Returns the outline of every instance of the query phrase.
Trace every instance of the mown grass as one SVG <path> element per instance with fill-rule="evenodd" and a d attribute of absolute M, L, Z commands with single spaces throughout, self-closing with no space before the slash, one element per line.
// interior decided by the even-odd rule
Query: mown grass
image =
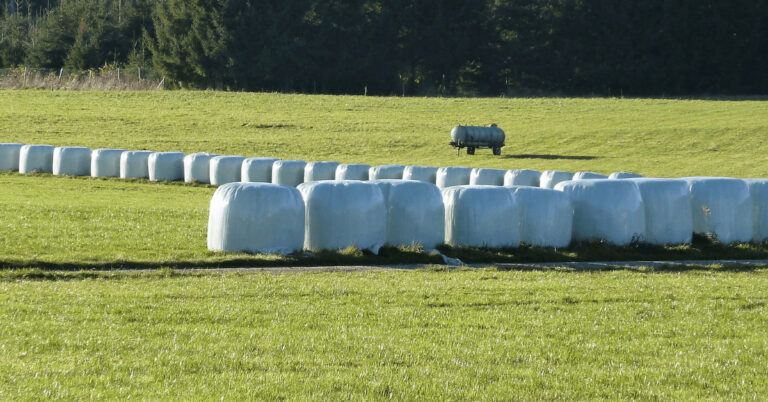
<path fill-rule="evenodd" d="M 188 274 L 167 270 L 142 274 L 103 274 L 64 278 L 0 278 L 0 399 L 261 399 L 652 399 L 761 399 L 768 391 L 765 368 L 768 364 L 768 319 L 765 290 L 768 284 L 765 266 L 741 271 L 706 269 L 658 272 L 651 270 L 577 272 L 557 269 L 540 271 L 442 270 L 283 274 L 201 273 Z"/>
<path fill-rule="evenodd" d="M 768 129 L 767 101 L 759 98 L 748 100 L 605 99 L 545 98 L 523 99 L 484 98 L 480 99 L 329 96 L 173 91 L 156 92 L 76 91 L 0 91 L 0 141 L 192 152 L 205 151 L 226 154 L 381 164 L 397 163 L 443 166 L 585 170 L 607 173 L 621 169 L 652 176 L 721 175 L 740 177 L 768 176 L 768 166 L 762 161 L 768 147 L 763 138 Z M 502 157 L 493 157 L 487 149 L 472 157 L 458 156 L 448 144 L 450 128 L 458 124 L 488 124 L 495 122 L 506 131 L 508 139 Z"/>

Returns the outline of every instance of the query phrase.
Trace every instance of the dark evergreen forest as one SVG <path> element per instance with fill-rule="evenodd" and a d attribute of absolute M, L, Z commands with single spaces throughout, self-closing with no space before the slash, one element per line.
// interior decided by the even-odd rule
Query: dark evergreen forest
<path fill-rule="evenodd" d="M 162 76 L 175 87 L 325 93 L 432 95 L 535 95 L 539 94 L 636 95 L 768 94 L 768 1 L 762 0 L 0 0 L 0 66 L 84 70 L 110 65 L 125 68 L 140 68 L 147 74 Z"/>

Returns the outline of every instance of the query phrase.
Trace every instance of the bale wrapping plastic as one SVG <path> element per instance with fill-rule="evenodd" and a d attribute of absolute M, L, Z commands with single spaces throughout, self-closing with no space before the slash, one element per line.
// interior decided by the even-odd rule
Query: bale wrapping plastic
<path fill-rule="evenodd" d="M 639 189 L 633 181 L 617 180 L 580 180 L 561 182 L 554 188 L 567 194 L 570 198 L 574 209 L 573 230 L 573 239 L 579 241 L 601 239 L 615 245 L 625 245 L 637 240 L 642 240 L 645 236 L 645 209 Z"/>
<path fill-rule="evenodd" d="M 504 247 L 519 247 L 521 233 L 520 216 L 520 211 L 515 203 L 510 190 L 504 187 L 480 185 L 476 186 L 464 185 L 466 186 L 453 186 L 442 190 L 445 213 L 445 243 L 456 246 L 483 247 L 499 248 Z"/>
<path fill-rule="evenodd" d="M 97 149 L 92 151 L 91 158 L 90 172 L 92 177 L 120 177 L 120 161 L 122 153 L 126 151 L 122 149 Z"/>
<path fill-rule="evenodd" d="M 272 166 L 272 183 L 295 187 L 302 183 L 304 178 L 304 171 L 306 164 L 306 162 L 298 160 L 276 160 Z"/>
<path fill-rule="evenodd" d="M 143 150 L 145 151 L 126 151 L 121 154 L 120 161 L 120 177 L 125 179 L 134 178 L 149 179 L 148 160 L 150 155 L 155 152 Z"/>
<path fill-rule="evenodd" d="M 649 243 L 658 245 L 671 244 L 687 244 L 691 242 L 693 230 L 693 222 L 690 197 L 686 181 L 677 179 L 664 179 L 636 178 L 631 180 L 638 185 L 645 208 L 646 233 L 644 240 Z"/>
<path fill-rule="evenodd" d="M 179 152 L 155 152 L 149 156 L 148 161 L 149 179 L 153 181 L 180 181 L 184 179 L 184 167 L 183 160 L 186 154 Z"/>
<path fill-rule="evenodd" d="M 693 215 L 693 229 L 695 233 L 715 236 L 722 244 L 729 244 L 735 242 L 747 242 L 752 239 L 753 231 L 753 207 L 747 183 L 743 180 L 730 178 L 702 177 L 684 178 L 688 184 L 691 197 L 691 207 Z"/>
<path fill-rule="evenodd" d="M 37 171 L 47 173 L 52 173 L 52 167 L 54 146 L 50 145 L 23 145 L 20 150 L 19 159 L 19 173 L 31 173 Z"/>
<path fill-rule="evenodd" d="M 386 241 L 387 214 L 382 193 L 378 185 L 370 182 L 347 180 L 343 181 L 318 181 L 301 184 L 298 188 L 302 195 L 305 205 L 305 249 L 312 250 L 328 249 L 333 250 L 354 246 L 377 253 L 379 249 Z"/>
<path fill-rule="evenodd" d="M 221 186 L 216 190 L 211 200 L 208 227 L 207 244 L 210 251 L 218 251 L 258 253 L 275 253 L 286 254 L 301 250 L 304 239 L 304 204 L 300 193 L 295 188 L 266 183 L 229 183 Z"/>
<path fill-rule="evenodd" d="M 304 182 L 318 181 L 323 180 L 334 180 L 336 169 L 339 165 L 339 162 L 329 161 L 315 161 L 313 162 L 308 162 L 304 169 Z"/>
<path fill-rule="evenodd" d="M 427 250 L 435 248 L 444 243 L 444 210 L 441 192 L 434 184 L 417 181 L 390 179 L 371 181 L 381 189 L 387 213 L 386 243 L 393 246 L 407 246 L 418 242 Z"/>
<path fill-rule="evenodd" d="M 637 178 L 641 178 L 644 176 L 634 173 L 620 171 L 622 172 L 614 172 L 610 174 L 608 178 L 611 179 L 624 179 Z"/>
<path fill-rule="evenodd" d="M 579 171 L 574 174 L 572 180 L 586 180 L 603 179 L 607 179 L 608 177 L 607 175 L 586 171 Z"/>
<path fill-rule="evenodd" d="M 545 247 L 566 247 L 572 242 L 573 210 L 569 197 L 563 192 L 550 189 L 546 189 L 530 186 L 516 186 L 511 189 L 513 199 L 520 211 L 521 232 L 520 239 L 522 243 Z"/>
<path fill-rule="evenodd" d="M 241 179 L 241 171 L 242 163 L 245 158 L 242 156 L 216 156 L 211 158 L 209 164 L 209 176 L 211 184 L 216 185 L 221 185 L 234 182 L 239 182 Z"/>
<path fill-rule="evenodd" d="M 384 165 L 382 166 L 374 166 L 369 169 L 369 180 L 396 179 L 402 179 L 405 166 L 401 165 Z"/>
<path fill-rule="evenodd" d="M 56 147 L 53 154 L 52 171 L 54 175 L 67 175 L 86 176 L 90 175 L 91 153 L 91 149 L 86 147 Z"/>
<path fill-rule="evenodd" d="M 0 143 L 0 171 L 19 171 L 19 163 L 20 151 L 23 145 L 19 143 Z"/>
<path fill-rule="evenodd" d="M 406 166 L 403 171 L 402 180 L 413 180 L 426 182 L 434 184 L 436 183 L 436 176 L 438 168 L 434 167 L 424 166 Z"/>
<path fill-rule="evenodd" d="M 210 183 L 210 160 L 219 154 L 205 153 L 195 153 L 186 155 L 183 160 L 184 170 L 184 181 L 188 183 L 202 183 L 206 184 Z"/>
<path fill-rule="evenodd" d="M 539 187 L 540 182 L 541 172 L 529 169 L 516 169 L 514 170 L 508 170 L 504 176 L 504 186 L 508 187 L 515 186 L 526 186 Z"/>
<path fill-rule="evenodd" d="M 241 171 L 241 181 L 246 182 L 263 182 L 268 183 L 272 182 L 272 170 L 274 162 L 280 160 L 276 158 L 267 158 L 263 157 L 261 158 L 247 158 L 243 161 Z"/>
<path fill-rule="evenodd" d="M 335 180 L 358 180 L 365 181 L 369 179 L 368 172 L 371 166 L 366 164 L 341 164 L 337 166 L 335 173 Z"/>
<path fill-rule="evenodd" d="M 469 184 L 472 168 L 464 167 L 440 167 L 436 173 L 436 184 L 438 188 L 442 189 L 454 186 L 465 185 Z"/>
<path fill-rule="evenodd" d="M 746 179 L 753 205 L 753 233 L 752 240 L 756 242 L 762 242 L 768 240 L 768 179 Z"/>
<path fill-rule="evenodd" d="M 474 168 L 471 173 L 470 180 L 470 185 L 482 185 L 503 186 L 506 170 L 500 169 L 478 168 Z"/>
<path fill-rule="evenodd" d="M 542 173 L 540 179 L 540 188 L 546 188 L 553 189 L 559 183 L 564 181 L 568 181 L 573 179 L 573 173 L 569 172 L 554 170 L 548 170 L 543 172 Z"/>

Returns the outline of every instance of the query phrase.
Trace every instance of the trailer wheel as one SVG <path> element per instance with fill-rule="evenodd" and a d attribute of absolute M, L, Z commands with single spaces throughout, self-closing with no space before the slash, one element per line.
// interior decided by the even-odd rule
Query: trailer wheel
<path fill-rule="evenodd" d="M 493 155 L 501 155 L 501 147 L 497 146 L 494 146 L 493 149 Z"/>
<path fill-rule="evenodd" d="M 470 155 L 474 155 L 475 151 L 475 148 L 473 147 L 467 147 L 467 154 Z"/>

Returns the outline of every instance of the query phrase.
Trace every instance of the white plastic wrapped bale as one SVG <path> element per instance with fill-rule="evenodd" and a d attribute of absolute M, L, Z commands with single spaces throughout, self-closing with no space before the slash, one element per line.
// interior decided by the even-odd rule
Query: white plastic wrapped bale
<path fill-rule="evenodd" d="M 633 181 L 617 180 L 580 180 L 559 182 L 554 189 L 565 192 L 570 198 L 574 209 L 573 230 L 573 239 L 579 241 L 601 239 L 615 245 L 626 245 L 635 240 L 642 240 L 645 236 L 645 207 L 639 189 Z"/>
<path fill-rule="evenodd" d="M 20 150 L 19 159 L 19 173 L 29 173 L 36 172 L 52 173 L 52 167 L 54 146 L 50 145 L 23 145 Z"/>
<path fill-rule="evenodd" d="M 506 172 L 506 170 L 500 169 L 478 168 L 474 168 L 471 173 L 470 180 L 470 185 L 480 185 L 503 186 Z"/>
<path fill-rule="evenodd" d="M 464 167 L 440 167 L 436 173 L 436 184 L 438 188 L 442 189 L 454 186 L 465 185 L 469 185 L 472 168 Z"/>
<path fill-rule="evenodd" d="M 144 150 L 142 151 L 126 151 L 121 154 L 120 161 L 120 177 L 125 179 L 140 178 L 149 179 L 148 160 L 150 155 L 155 152 Z"/>
<path fill-rule="evenodd" d="M 86 176 L 90 175 L 91 153 L 91 149 L 86 147 L 56 147 L 53 154 L 52 171 L 54 175 L 67 175 Z"/>
<path fill-rule="evenodd" d="M 499 248 L 504 247 L 519 247 L 521 234 L 520 211 L 515 203 L 510 190 L 504 187 L 479 185 L 475 186 L 466 185 L 462 186 L 453 186 L 442 190 L 445 213 L 445 243 L 456 246 L 483 247 Z"/>
<path fill-rule="evenodd" d="M 295 187 L 302 183 L 303 181 L 306 162 L 298 160 L 276 160 L 272 166 L 272 183 Z"/>
<path fill-rule="evenodd" d="M 184 181 L 188 183 L 202 183 L 206 184 L 211 183 L 210 174 L 210 162 L 212 158 L 219 156 L 218 154 L 206 153 L 193 153 L 185 156 L 183 160 L 184 172 Z"/>
<path fill-rule="evenodd" d="M 526 186 L 539 187 L 539 183 L 541 172 L 529 169 L 516 169 L 514 170 L 508 170 L 504 176 L 504 186 L 508 187 L 515 186 Z"/>
<path fill-rule="evenodd" d="M 572 180 L 586 180 L 603 179 L 607 179 L 608 177 L 607 175 L 586 171 L 579 171 L 574 174 Z"/>
<path fill-rule="evenodd" d="M 434 167 L 424 166 L 406 166 L 403 171 L 402 180 L 413 180 L 426 182 L 436 184 L 436 177 L 438 168 Z"/>
<path fill-rule="evenodd" d="M 339 165 L 339 162 L 329 161 L 315 161 L 313 162 L 308 162 L 304 169 L 304 182 L 318 181 L 323 180 L 334 180 L 336 169 Z"/>
<path fill-rule="evenodd" d="M 337 166 L 335 173 L 335 180 L 356 180 L 365 181 L 369 179 L 368 172 L 371 166 L 366 164 L 341 164 Z"/>
<path fill-rule="evenodd" d="M 620 171 L 622 172 L 614 172 L 610 174 L 608 178 L 611 179 L 623 179 L 640 178 L 644 176 L 634 173 Z"/>
<path fill-rule="evenodd" d="M 441 192 L 434 184 L 417 181 L 390 179 L 372 181 L 381 189 L 387 213 L 386 243 L 393 246 L 407 246 L 418 242 L 427 250 L 433 249 L 444 243 L 444 210 Z"/>
<path fill-rule="evenodd" d="M 756 242 L 762 242 L 768 240 L 768 179 L 746 179 L 753 205 L 753 235 L 752 240 Z"/>
<path fill-rule="evenodd" d="M 573 173 L 569 172 L 554 170 L 546 170 L 541 174 L 539 187 L 553 189 L 559 183 L 564 181 L 568 181 L 573 179 Z"/>
<path fill-rule="evenodd" d="M 632 180 L 638 185 L 645 208 L 646 233 L 644 240 L 649 243 L 658 245 L 671 244 L 688 244 L 692 241 L 693 225 L 690 197 L 687 184 L 684 180 L 672 179 L 637 178 Z"/>
<path fill-rule="evenodd" d="M 287 254 L 301 250 L 304 240 L 304 220 L 305 216 L 304 205 L 301 195 L 296 188 L 266 183 L 229 183 L 221 186 L 215 191 L 210 204 L 207 241 L 209 250 L 214 251 Z"/>
<path fill-rule="evenodd" d="M 216 156 L 210 159 L 209 168 L 209 176 L 211 184 L 216 185 L 221 185 L 234 182 L 239 182 L 241 179 L 241 167 L 245 157 L 241 156 Z"/>
<path fill-rule="evenodd" d="M 92 151 L 91 158 L 90 172 L 92 177 L 120 177 L 120 163 L 121 155 L 126 150 L 120 149 L 97 149 Z"/>
<path fill-rule="evenodd" d="M 572 238 L 573 210 L 569 197 L 563 192 L 550 189 L 546 189 L 530 186 L 516 186 L 510 189 L 513 198 L 520 211 L 521 231 L 520 241 L 527 244 L 545 247 L 567 247 L 570 243 Z"/>
<path fill-rule="evenodd" d="M 261 182 L 270 183 L 272 180 L 272 171 L 274 162 L 278 161 L 280 159 L 274 158 L 259 157 L 261 158 L 247 158 L 243 161 L 241 171 L 241 180 L 244 182 Z"/>
<path fill-rule="evenodd" d="M 23 145 L 19 143 L 0 143 L 0 171 L 19 171 L 19 163 L 20 151 Z"/>
<path fill-rule="evenodd" d="M 328 249 L 333 250 L 354 246 L 377 253 L 379 249 L 386 241 L 387 214 L 382 193 L 378 185 L 370 182 L 346 180 L 344 181 L 318 181 L 301 184 L 298 188 L 302 195 L 305 205 L 305 238 L 304 248 L 310 250 Z"/>
<path fill-rule="evenodd" d="M 401 165 L 383 165 L 381 166 L 374 166 L 369 169 L 369 180 L 396 179 L 402 179 L 405 166 Z"/>
<path fill-rule="evenodd" d="M 148 159 L 148 163 L 149 179 L 153 181 L 180 181 L 184 179 L 184 169 L 183 160 L 186 154 L 179 152 L 155 152 L 150 155 Z"/>
<path fill-rule="evenodd" d="M 752 239 L 753 231 L 753 207 L 747 183 L 743 180 L 731 178 L 701 177 L 684 178 L 688 184 L 691 198 L 691 206 L 693 217 L 693 233 L 714 235 L 722 244 L 729 244 L 735 242 L 747 242 Z"/>

